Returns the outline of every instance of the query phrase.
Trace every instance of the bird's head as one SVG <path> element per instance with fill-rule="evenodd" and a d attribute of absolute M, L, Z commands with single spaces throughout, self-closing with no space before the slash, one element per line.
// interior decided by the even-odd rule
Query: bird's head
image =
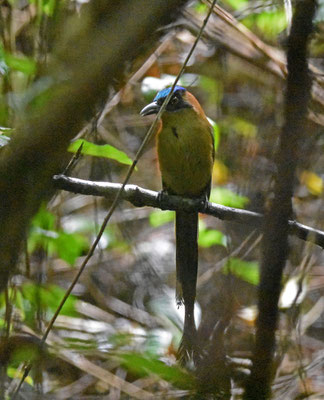
<path fill-rule="evenodd" d="M 191 108 L 194 106 L 190 100 L 193 96 L 189 94 L 189 92 L 184 88 L 180 86 L 175 86 L 173 93 L 166 107 L 165 112 L 176 112 L 186 108 Z M 154 114 L 157 114 L 161 106 L 165 99 L 169 94 L 171 90 L 171 86 L 158 92 L 154 99 L 152 103 L 149 104 L 142 109 L 140 113 L 143 116 Z"/>

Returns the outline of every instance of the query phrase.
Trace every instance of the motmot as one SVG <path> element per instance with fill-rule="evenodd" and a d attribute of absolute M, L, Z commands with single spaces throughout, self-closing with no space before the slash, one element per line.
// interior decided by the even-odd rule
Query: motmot
<path fill-rule="evenodd" d="M 162 194 L 164 193 L 208 201 L 210 193 L 214 155 L 214 144 L 213 129 L 197 99 L 188 90 L 180 86 L 175 86 L 173 93 L 161 117 L 157 131 L 157 152 L 162 181 Z M 177 210 L 176 215 L 175 229 L 176 235 L 176 299 L 178 305 L 184 304 L 185 312 L 183 335 L 178 352 L 179 361 L 185 362 L 195 355 L 197 348 L 197 337 L 194 316 L 194 306 L 196 295 L 196 290 L 198 263 L 198 212 L 188 212 Z M 140 113 L 143 116 L 157 114 L 163 102 L 172 89 L 168 87 L 158 92 L 153 101 L 142 109 Z"/>

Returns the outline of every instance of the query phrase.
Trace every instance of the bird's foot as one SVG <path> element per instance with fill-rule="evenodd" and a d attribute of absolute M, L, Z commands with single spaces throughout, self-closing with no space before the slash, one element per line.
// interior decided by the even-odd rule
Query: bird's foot
<path fill-rule="evenodd" d="M 199 199 L 201 212 L 204 213 L 207 211 L 209 202 L 207 196 L 205 195 Z"/>
<path fill-rule="evenodd" d="M 163 210 L 167 210 L 168 208 L 166 204 L 166 197 L 168 194 L 166 190 L 162 190 L 158 192 L 158 196 L 157 198 L 160 205 L 160 208 Z"/>

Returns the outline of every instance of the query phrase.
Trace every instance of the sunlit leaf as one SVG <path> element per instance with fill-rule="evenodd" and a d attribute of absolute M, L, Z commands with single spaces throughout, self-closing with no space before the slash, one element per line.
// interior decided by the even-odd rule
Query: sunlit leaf
<path fill-rule="evenodd" d="M 214 202 L 218 204 L 230 207 L 239 208 L 243 208 L 248 204 L 249 200 L 247 197 L 239 195 L 230 190 L 225 188 L 217 187 L 218 188 L 213 188 L 211 192 L 210 201 Z"/>
<path fill-rule="evenodd" d="M 88 245 L 87 241 L 84 237 L 79 234 L 75 233 L 67 233 L 60 231 L 51 230 L 47 230 L 39 228 L 34 228 L 31 232 L 28 239 L 28 248 L 29 252 L 32 252 L 38 248 L 42 248 L 48 251 L 50 255 L 56 254 L 63 260 L 67 262 L 71 265 L 73 265 L 77 257 L 78 257 L 87 249 Z"/>
<path fill-rule="evenodd" d="M 33 227 L 37 227 L 42 229 L 49 230 L 54 229 L 55 220 L 55 216 L 51 212 L 47 210 L 45 205 L 42 205 L 39 210 L 37 214 L 34 216 L 31 224 Z"/>
<path fill-rule="evenodd" d="M 87 243 L 86 239 L 82 236 L 78 234 L 73 234 L 62 232 L 60 232 L 57 238 L 52 240 L 51 242 L 59 256 L 59 257 L 67 262 L 71 265 L 73 265 L 77 257 L 79 257 L 87 247 Z"/>
<path fill-rule="evenodd" d="M 10 300 L 10 304 L 16 308 L 15 312 L 17 312 L 17 310 L 19 310 L 21 319 L 24 319 L 24 305 L 23 298 L 20 291 L 15 288 L 8 287 L 8 297 Z M 0 293 L 0 309 L 4 309 L 6 306 L 6 301 L 4 293 L 2 293 L 4 292 Z M 1 323 L 3 322 L 0 322 L 0 327 L 2 326 Z"/>
<path fill-rule="evenodd" d="M 106 158 L 115 160 L 123 164 L 130 165 L 132 164 L 132 160 L 123 152 L 108 144 L 104 145 L 98 145 L 87 141 L 83 139 L 78 139 L 70 144 L 68 148 L 68 152 L 76 153 L 80 147 L 83 142 L 83 146 L 81 152 L 82 154 L 87 155 Z"/>
<path fill-rule="evenodd" d="M 34 4 L 38 7 L 38 11 L 40 15 L 42 12 L 48 16 L 52 16 L 55 9 L 56 2 L 59 0 L 29 0 L 30 3 Z"/>
<path fill-rule="evenodd" d="M 25 319 L 25 307 L 23 298 L 22 294 L 19 290 L 15 290 L 15 292 L 13 298 L 13 303 L 18 310 L 20 311 L 20 315 L 23 320 Z M 11 299 L 11 296 L 10 297 Z"/>
<path fill-rule="evenodd" d="M 264 33 L 266 37 L 270 38 L 274 38 L 280 33 L 287 27 L 287 21 L 285 13 L 283 10 L 278 10 L 274 12 L 261 13 L 257 18 L 257 25 L 260 30 Z"/>
<path fill-rule="evenodd" d="M 154 227 L 158 227 L 174 220 L 174 215 L 175 215 L 174 211 L 167 210 L 165 211 L 161 210 L 157 210 L 152 212 L 151 211 L 149 218 L 150 225 Z"/>
<path fill-rule="evenodd" d="M 42 205 L 37 214 L 32 219 L 30 232 L 28 238 L 28 251 L 32 253 L 36 248 L 41 248 L 46 249 L 49 243 L 50 239 L 58 237 L 58 233 L 54 231 L 55 220 L 55 216 L 51 212 L 47 210 L 45 205 Z"/>
<path fill-rule="evenodd" d="M 5 55 L 4 59 L 6 64 L 10 69 L 14 70 L 19 71 L 27 75 L 35 74 L 36 70 L 36 65 L 35 61 L 29 58 L 20 56 L 12 55 L 14 54 L 5 53 Z"/>
<path fill-rule="evenodd" d="M 322 178 L 313 172 L 309 171 L 303 171 L 300 177 L 300 179 L 301 183 L 305 185 L 310 193 L 316 196 L 320 196 L 322 194 L 323 190 L 323 182 Z"/>
<path fill-rule="evenodd" d="M 43 206 L 42 206 L 39 211 L 35 216 L 32 221 L 30 233 L 28 239 L 28 251 L 32 253 L 34 251 L 38 248 L 43 248 L 50 254 L 56 254 L 71 265 L 73 265 L 77 257 L 81 255 L 88 246 L 87 241 L 85 237 L 76 232 L 70 233 L 66 233 L 60 229 L 58 230 L 55 229 L 55 216 Z"/>
<path fill-rule="evenodd" d="M 242 280 L 243 280 L 251 284 L 256 285 L 259 283 L 259 266 L 258 262 L 246 261 L 242 260 L 238 258 L 230 258 L 222 269 L 223 274 L 231 274 Z"/>
<path fill-rule="evenodd" d="M 198 2 L 195 5 L 195 10 L 197 13 L 204 14 L 207 12 L 208 8 L 209 7 L 205 4 Z"/>
<path fill-rule="evenodd" d="M 31 253 L 38 249 L 42 249 L 48 251 L 48 249 L 51 239 L 56 238 L 58 237 L 58 233 L 54 231 L 42 229 L 37 227 L 32 229 L 31 229 L 30 233 L 28 237 L 28 252 Z"/>
<path fill-rule="evenodd" d="M 7 370 L 7 374 L 9 378 L 14 379 L 19 379 L 19 380 L 23 377 L 24 373 L 24 371 L 20 369 L 11 367 L 8 367 Z M 25 379 L 25 382 L 29 384 L 30 386 L 34 386 L 34 383 L 32 378 L 31 378 L 29 374 Z"/>
<path fill-rule="evenodd" d="M 45 14 L 49 16 L 52 16 L 55 9 L 56 1 L 58 0 L 43 0 L 42 4 L 42 8 Z"/>
<path fill-rule="evenodd" d="M 230 5 L 234 10 L 238 10 L 248 5 L 248 0 L 223 0 L 226 4 Z"/>
<path fill-rule="evenodd" d="M 226 166 L 221 160 L 217 159 L 215 159 L 213 168 L 213 172 L 212 176 L 213 178 L 213 182 L 214 182 L 219 185 L 224 184 L 225 184 L 228 182 L 229 174 L 228 168 Z"/>
<path fill-rule="evenodd" d="M 210 247 L 214 245 L 220 245 L 226 247 L 227 242 L 226 237 L 223 233 L 217 230 L 211 229 L 201 229 L 203 230 L 199 230 L 199 235 L 198 242 L 199 246 L 206 248 Z"/>
<path fill-rule="evenodd" d="M 287 26 L 287 21 L 285 13 L 283 10 L 277 10 L 275 11 L 268 11 L 257 14 L 252 14 L 242 20 L 243 23 L 249 28 L 253 30 L 253 26 L 257 27 L 258 30 L 261 31 L 264 36 L 269 39 L 275 39 L 279 33 L 281 33 Z"/>
<path fill-rule="evenodd" d="M 11 337 L 3 344 L 9 349 L 8 360 L 12 366 L 17 366 L 24 362 L 34 362 L 39 361 L 44 352 L 42 348 L 41 340 L 36 337 L 27 335 L 16 335 Z"/>

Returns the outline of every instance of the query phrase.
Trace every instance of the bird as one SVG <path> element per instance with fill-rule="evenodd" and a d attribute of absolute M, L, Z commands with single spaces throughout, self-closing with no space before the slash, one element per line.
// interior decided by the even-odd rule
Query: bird
<path fill-rule="evenodd" d="M 214 157 L 214 142 L 213 129 L 197 99 L 185 88 L 181 86 L 175 86 L 171 97 L 160 119 L 156 134 L 157 155 L 162 179 L 162 188 L 161 195 L 166 194 L 182 196 L 186 198 L 199 199 L 206 204 L 210 195 Z M 194 358 L 197 351 L 197 332 L 194 317 L 194 306 L 196 295 L 196 291 L 198 264 L 198 213 L 177 210 L 175 220 L 176 252 L 176 296 L 177 306 L 184 305 L 185 312 L 183 334 L 177 356 L 182 364 Z M 145 106 L 139 113 L 143 116 L 157 114 L 162 104 L 173 88 L 167 87 L 157 93 L 152 103 Z"/>

